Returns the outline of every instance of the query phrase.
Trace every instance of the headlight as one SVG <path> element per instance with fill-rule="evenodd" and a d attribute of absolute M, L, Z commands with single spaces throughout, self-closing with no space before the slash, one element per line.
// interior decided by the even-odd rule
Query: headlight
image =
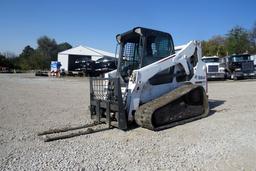
<path fill-rule="evenodd" d="M 219 69 L 220 73 L 221 72 L 225 71 L 225 68 L 221 67 Z"/>
<path fill-rule="evenodd" d="M 236 68 L 235 71 L 241 71 L 241 68 Z"/>

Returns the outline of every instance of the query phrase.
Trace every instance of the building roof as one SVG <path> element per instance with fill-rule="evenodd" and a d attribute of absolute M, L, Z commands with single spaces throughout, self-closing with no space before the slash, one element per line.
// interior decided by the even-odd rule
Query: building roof
<path fill-rule="evenodd" d="M 104 56 L 115 57 L 115 54 L 101 50 L 85 46 L 80 45 L 80 46 L 75 47 L 58 53 L 59 54 L 63 54 L 80 55 L 97 56 Z"/>

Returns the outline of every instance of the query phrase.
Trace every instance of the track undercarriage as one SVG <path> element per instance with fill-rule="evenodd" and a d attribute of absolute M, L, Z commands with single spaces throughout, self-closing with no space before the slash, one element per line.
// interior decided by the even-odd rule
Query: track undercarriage
<path fill-rule="evenodd" d="M 135 116 L 136 123 L 145 128 L 156 131 L 172 127 L 205 117 L 208 115 L 208 100 L 203 88 L 201 86 L 197 86 L 192 84 L 187 84 L 189 85 L 184 85 L 160 97 L 140 106 L 138 110 L 136 111 Z"/>

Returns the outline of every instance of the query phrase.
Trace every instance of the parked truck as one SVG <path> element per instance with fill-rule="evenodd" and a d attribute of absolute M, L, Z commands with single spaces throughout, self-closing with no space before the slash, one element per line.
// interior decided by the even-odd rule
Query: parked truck
<path fill-rule="evenodd" d="M 225 79 L 227 76 L 226 69 L 225 65 L 226 66 L 225 62 L 223 60 L 225 59 L 222 59 L 217 56 L 206 56 L 202 57 L 202 62 L 203 60 L 206 64 L 207 68 L 207 78 L 210 79 Z"/>
<path fill-rule="evenodd" d="M 230 75 L 230 78 L 234 80 L 239 79 L 247 78 L 251 78 L 255 76 L 254 67 L 254 63 L 252 59 L 251 61 L 251 55 L 249 54 L 234 54 L 236 55 L 232 55 L 227 58 L 227 69 Z"/>

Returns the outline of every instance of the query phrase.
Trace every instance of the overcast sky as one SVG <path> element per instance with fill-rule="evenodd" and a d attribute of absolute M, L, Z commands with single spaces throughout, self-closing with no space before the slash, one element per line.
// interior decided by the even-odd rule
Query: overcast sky
<path fill-rule="evenodd" d="M 172 34 L 175 44 L 178 45 L 185 43 L 192 39 L 199 40 L 206 40 L 210 38 L 214 35 L 223 35 L 235 25 L 239 25 L 249 29 L 256 20 L 256 0 L 192 0 L 176 0 L 145 0 L 141 1 L 137 0 L 40 0 L 0 0 L 0 52 L 12 52 L 19 54 L 26 45 L 30 45 L 36 49 L 36 40 L 41 36 L 46 35 L 52 38 L 55 38 L 58 43 L 67 42 L 73 46 L 84 45 L 91 47 L 114 52 L 116 44 L 115 35 L 126 31 L 137 26 L 142 26 L 168 32 Z"/>

